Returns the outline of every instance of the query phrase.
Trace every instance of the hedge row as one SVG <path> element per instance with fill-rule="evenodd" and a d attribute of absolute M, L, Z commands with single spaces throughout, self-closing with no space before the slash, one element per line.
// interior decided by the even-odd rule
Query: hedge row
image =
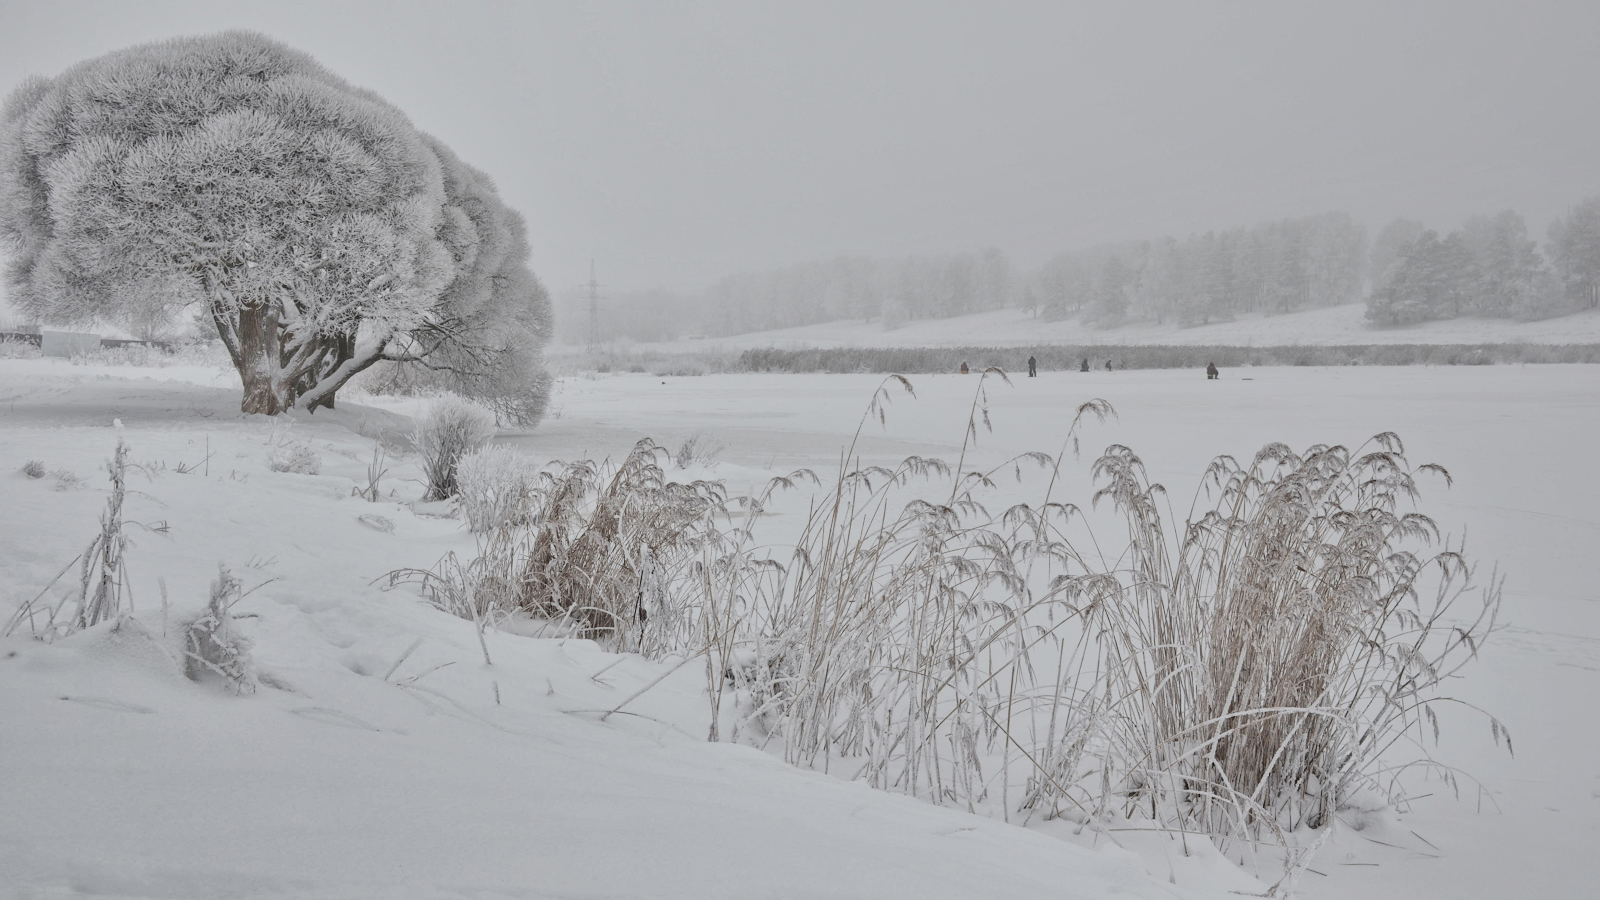
<path fill-rule="evenodd" d="M 922 374 L 958 371 L 964 362 L 976 372 L 993 365 L 1010 372 L 1025 371 L 1028 356 L 1035 356 L 1041 371 L 1077 370 L 1086 359 L 1092 369 L 1103 369 L 1108 360 L 1118 369 L 1204 368 L 1209 362 L 1226 369 L 1249 366 L 1438 365 L 1480 365 L 1533 363 L 1600 363 L 1600 344 L 1545 345 L 1531 344 L 1432 345 L 1424 344 L 1377 344 L 1371 345 L 1246 347 L 1238 346 L 1120 346 L 1062 345 L 1014 348 L 970 347 L 940 348 L 884 348 L 858 347 L 811 349 L 756 348 L 742 351 L 734 367 L 736 371 L 806 373 L 885 373 Z"/>

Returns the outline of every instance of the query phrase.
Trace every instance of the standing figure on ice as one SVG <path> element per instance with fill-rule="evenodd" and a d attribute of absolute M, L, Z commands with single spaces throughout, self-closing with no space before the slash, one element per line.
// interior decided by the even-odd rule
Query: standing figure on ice
<path fill-rule="evenodd" d="M 1217 379 L 1219 376 L 1219 371 L 1213 362 L 1208 362 L 1206 369 L 1206 375 L 1208 380 Z"/>
<path fill-rule="evenodd" d="M 1037 361 L 1035 356 L 1030 355 L 1027 361 L 1028 369 L 1028 377 L 1036 377 L 1037 373 Z"/>

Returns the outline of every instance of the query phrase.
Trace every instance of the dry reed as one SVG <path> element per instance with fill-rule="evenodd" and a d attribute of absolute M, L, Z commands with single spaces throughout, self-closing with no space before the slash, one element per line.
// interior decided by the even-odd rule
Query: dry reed
<path fill-rule="evenodd" d="M 1129 448 L 1112 446 L 1092 465 L 1099 491 L 1127 528 L 1124 548 L 1110 565 L 1076 547 L 1091 540 L 1077 508 L 1054 498 L 1063 466 L 1085 423 L 1115 414 L 1102 400 L 1078 408 L 1058 454 L 1027 453 L 980 472 L 967 463 L 988 419 L 987 390 L 1004 372 L 992 368 L 979 377 L 957 462 L 913 456 L 892 467 L 862 464 L 856 450 L 864 427 L 884 420 L 893 390 L 915 395 L 908 380 L 892 375 L 876 390 L 828 485 L 807 470 L 773 480 L 758 498 L 729 498 L 721 482 L 671 483 L 662 474 L 669 455 L 646 439 L 615 469 L 590 462 L 554 464 L 518 493 L 522 515 L 497 514 L 471 563 L 448 557 L 430 573 L 406 572 L 438 606 L 478 621 L 519 608 L 555 620 L 621 651 L 706 660 L 712 738 L 775 746 L 795 765 L 844 771 L 877 787 L 1006 817 L 1066 816 L 1096 830 L 1149 827 L 1210 834 L 1219 844 L 1278 845 L 1291 871 L 1308 863 L 1295 830 L 1321 831 L 1363 790 L 1402 802 L 1400 772 L 1416 762 L 1432 766 L 1425 743 L 1445 681 L 1474 657 L 1499 608 L 1499 581 L 1478 588 L 1460 548 L 1427 552 L 1440 538 L 1434 522 L 1414 510 L 1420 473 L 1447 475 L 1437 466 L 1410 467 L 1397 436 L 1381 434 L 1364 448 L 1267 446 L 1247 465 L 1219 456 L 1183 525 L 1160 512 L 1164 495 Z M 754 536 L 774 495 L 807 481 L 818 489 L 793 547 L 764 547 Z M 1021 479 L 1026 466 L 1048 473 L 1039 502 L 991 512 L 985 504 L 1002 472 Z"/>

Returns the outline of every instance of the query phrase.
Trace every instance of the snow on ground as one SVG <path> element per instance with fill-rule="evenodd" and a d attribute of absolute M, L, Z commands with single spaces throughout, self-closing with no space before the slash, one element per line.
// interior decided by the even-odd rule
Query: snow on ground
<path fill-rule="evenodd" d="M 751 347 L 816 348 L 853 346 L 874 347 L 1007 346 L 1079 344 L 1090 345 L 1220 345 L 1249 346 L 1398 344 L 1567 343 L 1600 343 L 1600 309 L 1534 322 L 1469 317 L 1396 328 L 1375 328 L 1365 319 L 1363 303 L 1277 315 L 1249 314 L 1232 321 L 1184 328 L 1174 324 L 1137 323 L 1099 330 L 1074 318 L 1050 323 L 1015 308 L 943 319 L 917 320 L 886 332 L 878 321 L 845 320 L 720 338 L 685 340 L 640 345 L 663 352 L 737 352 Z"/>
<path fill-rule="evenodd" d="M 116 443 L 115 416 L 143 473 L 131 477 L 129 558 L 138 624 L 100 628 L 49 646 L 17 636 L 0 643 L 0 896 L 215 897 L 982 897 L 1220 896 L 1261 887 L 1217 857 L 1163 838 L 1127 836 L 1125 850 L 1070 833 L 1063 822 L 1028 830 L 801 771 L 751 749 L 705 743 L 704 675 L 688 665 L 603 724 L 598 716 L 665 670 L 634 656 L 592 679 L 616 658 L 587 643 L 487 633 L 488 666 L 471 624 L 431 610 L 413 592 L 372 583 L 390 571 L 473 549 L 457 521 L 423 516 L 405 503 L 421 494 L 413 459 L 390 458 L 385 503 L 352 498 L 379 441 L 395 446 L 415 401 L 356 401 L 289 425 L 237 414 L 237 384 L 214 372 L 77 367 L 50 360 L 0 361 L 0 617 L 38 593 L 91 538 L 106 497 L 103 463 Z M 1072 406 L 1093 396 L 1111 400 L 1121 418 L 1089 429 L 1067 498 L 1088 502 L 1087 458 L 1113 441 L 1134 447 L 1183 510 L 1210 455 L 1251 453 L 1263 443 L 1358 442 L 1380 430 L 1400 431 L 1412 460 L 1446 464 L 1457 485 L 1427 485 L 1422 507 L 1507 575 L 1505 629 L 1458 684 L 1456 695 L 1496 712 L 1517 741 L 1514 760 L 1492 744 L 1487 723 L 1469 713 L 1446 716 L 1440 756 L 1483 782 L 1482 797 L 1464 776 L 1458 801 L 1444 784 L 1416 784 L 1412 809 L 1359 815 L 1341 824 L 1300 885 L 1305 897 L 1566 897 L 1584 893 L 1600 828 L 1600 726 L 1592 700 L 1600 686 L 1600 483 L 1589 466 L 1600 404 L 1600 366 L 1255 368 L 1209 382 L 1190 372 L 1053 373 L 994 386 L 978 461 L 1061 445 Z M 740 492 L 802 464 L 829 471 L 879 380 L 872 376 L 735 375 L 682 378 L 619 376 L 562 379 L 545 424 L 503 439 L 540 458 L 619 457 L 643 435 L 670 447 L 697 433 L 725 446 L 713 474 Z M 268 686 L 245 698 L 175 675 L 172 637 L 200 608 L 220 560 L 255 589 L 239 607 Z M 868 428 L 864 456 L 957 455 L 977 376 L 919 376 L 916 399 L 897 397 L 886 428 Z M 269 472 L 264 458 L 274 443 L 308 441 L 324 462 L 319 476 Z M 29 479 L 18 471 L 28 458 L 81 477 Z M 48 596 L 65 597 L 74 570 Z"/>
<path fill-rule="evenodd" d="M 598 717 L 663 670 L 636 657 L 620 662 L 591 643 L 487 634 L 488 666 L 471 624 L 434 611 L 407 590 L 385 591 L 372 582 L 395 568 L 430 565 L 446 551 L 471 552 L 457 520 L 422 517 L 400 502 L 369 503 L 352 497 L 376 443 L 404 427 L 391 413 L 355 406 L 284 425 L 237 415 L 235 391 L 156 377 L 116 378 L 44 360 L 0 364 L 0 610 L 9 611 L 37 594 L 91 537 L 106 494 L 98 467 L 113 449 L 119 417 L 136 464 L 126 509 L 135 545 L 129 555 L 137 622 L 99 627 L 51 645 L 16 636 L 0 645 L 0 896 L 188 898 L 503 897 L 1203 897 L 1249 883 L 1214 858 L 1192 860 L 1179 887 L 1148 875 L 1139 857 L 1115 848 L 1087 849 L 1030 831 L 794 769 L 751 748 L 705 743 L 704 675 L 691 665 L 603 724 Z M 197 614 L 220 559 L 253 590 L 239 608 L 266 685 L 249 697 L 183 679 L 172 658 L 183 623 Z M 264 457 L 275 443 L 308 441 L 324 462 L 319 476 L 269 472 Z M 396 501 L 419 495 L 413 464 L 391 463 Z M 19 470 L 30 458 L 72 475 L 30 479 Z"/>

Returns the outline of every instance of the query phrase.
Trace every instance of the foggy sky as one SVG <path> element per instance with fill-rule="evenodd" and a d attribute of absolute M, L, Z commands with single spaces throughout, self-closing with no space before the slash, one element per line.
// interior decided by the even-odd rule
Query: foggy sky
<path fill-rule="evenodd" d="M 56 74 L 74 62 L 137 42 L 235 27 L 253 28 L 308 52 L 351 82 L 375 90 L 496 180 L 507 200 L 527 217 L 535 270 L 555 292 L 585 281 L 591 256 L 609 287 L 697 289 L 727 273 L 844 254 L 934 253 L 998 246 L 1027 268 L 1057 251 L 1112 241 L 1202 231 L 1338 208 L 1375 230 L 1397 214 L 1419 218 L 1443 232 L 1473 214 L 1516 208 L 1538 238 L 1568 203 L 1600 192 L 1600 116 L 1594 115 L 1600 64 L 1600 3 L 1237 3 L 1109 4 L 891 3 L 385 3 L 0 2 L 0 89 L 9 92 L 27 73 Z"/>

